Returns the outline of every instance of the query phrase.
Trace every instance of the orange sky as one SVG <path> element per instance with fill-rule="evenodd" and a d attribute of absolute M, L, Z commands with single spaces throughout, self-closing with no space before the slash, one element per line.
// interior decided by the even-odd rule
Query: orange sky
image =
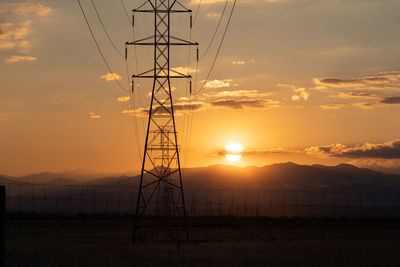
<path fill-rule="evenodd" d="M 396 116 L 400 107 L 400 21 L 398 15 L 400 4 L 397 0 L 375 1 L 349 0 L 309 0 L 243 1 L 239 0 L 222 50 L 209 80 L 204 82 L 223 31 L 217 33 L 216 41 L 201 61 L 195 74 L 195 50 L 191 51 L 189 70 L 192 76 L 198 76 L 195 91 L 205 87 L 191 99 L 195 109 L 193 113 L 181 111 L 177 114 L 177 120 L 183 167 L 229 163 L 222 152 L 227 142 L 241 143 L 244 150 L 238 166 L 261 165 L 285 161 L 310 164 L 316 163 L 329 164 L 348 162 L 359 166 L 393 168 L 400 168 L 400 123 Z M 99 172 L 126 172 L 139 170 L 146 118 L 140 114 L 140 108 L 148 108 L 150 85 L 143 81 L 136 88 L 134 99 L 139 138 L 135 134 L 128 94 L 120 89 L 113 79 L 118 78 L 120 83 L 127 87 L 128 82 L 124 60 L 114 50 L 103 30 L 89 1 L 81 0 L 101 48 L 115 75 L 111 75 L 101 60 L 88 30 L 76 1 L 1 1 L 0 7 L 0 173 L 14 175 L 43 171 L 59 171 L 83 168 Z M 119 1 L 95 0 L 97 7 L 111 38 L 122 54 L 125 41 L 133 41 L 130 25 Z M 200 56 L 206 51 L 225 1 L 203 0 L 192 33 L 192 40 L 200 42 Z M 148 48 L 137 49 L 138 69 L 136 69 L 135 52 L 130 48 L 128 65 L 130 74 L 147 69 L 151 64 L 152 51 Z M 188 70 L 188 49 L 179 49 L 172 52 L 172 64 L 180 70 Z M 187 16 L 172 21 L 173 34 L 189 39 Z M 186 83 L 175 82 L 174 102 L 181 106 L 187 102 L 188 92 Z M 151 18 L 137 18 L 135 29 L 137 37 L 143 37 L 152 29 Z M 139 1 L 124 0 L 130 10 L 140 5 Z M 197 10 L 197 2 L 183 1 L 190 9 Z M 225 13 L 221 26 L 226 25 L 227 17 Z M 228 12 L 232 5 L 229 1 Z"/>

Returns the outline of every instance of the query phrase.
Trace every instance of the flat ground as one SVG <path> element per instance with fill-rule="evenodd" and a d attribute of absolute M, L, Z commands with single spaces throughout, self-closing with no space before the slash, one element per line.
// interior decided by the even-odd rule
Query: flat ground
<path fill-rule="evenodd" d="M 190 241 L 179 244 L 169 241 L 156 241 L 138 242 L 134 246 L 131 242 L 132 228 L 131 220 L 125 219 L 114 220 L 106 219 L 81 219 L 77 218 L 47 219 L 32 218 L 18 219 L 8 219 L 7 225 L 6 246 L 7 266 L 58 266 L 170 266 L 267 266 L 400 266 L 400 226 L 398 221 L 370 221 L 356 220 L 352 221 L 338 220 L 262 219 L 252 220 L 232 218 L 199 218 L 191 221 L 189 231 Z"/>

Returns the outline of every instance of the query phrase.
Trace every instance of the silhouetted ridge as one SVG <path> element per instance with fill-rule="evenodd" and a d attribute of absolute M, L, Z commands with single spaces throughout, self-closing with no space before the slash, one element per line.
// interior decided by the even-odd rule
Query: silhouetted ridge
<path fill-rule="evenodd" d="M 340 164 L 336 166 L 326 166 L 317 164 L 313 165 L 301 165 L 291 162 L 268 165 L 261 167 L 241 167 L 226 165 L 213 165 L 206 167 L 188 168 L 182 169 L 183 175 L 184 188 L 225 189 L 233 188 L 242 189 L 283 190 L 297 190 L 352 191 L 396 191 L 400 190 L 400 176 L 387 174 L 364 168 L 359 168 L 349 164 Z M 31 183 L 65 184 L 78 184 L 76 180 L 48 173 L 41 173 L 13 179 L 0 178 L 0 183 L 5 184 L 16 181 L 20 182 Z M 141 175 L 131 176 L 123 175 L 114 177 L 113 176 L 105 177 L 86 182 L 80 182 L 80 184 L 88 186 L 106 185 L 107 186 L 137 186 Z"/>

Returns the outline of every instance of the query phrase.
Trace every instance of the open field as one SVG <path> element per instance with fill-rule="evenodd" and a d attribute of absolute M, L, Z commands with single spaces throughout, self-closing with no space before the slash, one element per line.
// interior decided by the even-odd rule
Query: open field
<path fill-rule="evenodd" d="M 131 219 L 127 218 L 114 219 L 106 218 L 39 218 L 21 219 L 16 217 L 8 219 L 7 228 L 7 266 L 156 266 L 219 266 L 228 264 L 232 266 L 336 266 L 340 265 L 351 266 L 400 266 L 400 225 L 398 220 L 370 219 L 366 220 L 326 219 L 287 219 L 215 217 L 190 218 L 189 223 L 190 241 L 179 244 L 164 241 L 160 242 L 154 241 L 131 243 Z"/>

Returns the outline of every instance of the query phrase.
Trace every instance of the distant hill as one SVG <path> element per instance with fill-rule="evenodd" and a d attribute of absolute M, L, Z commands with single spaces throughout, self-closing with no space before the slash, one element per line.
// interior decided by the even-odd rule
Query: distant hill
<path fill-rule="evenodd" d="M 330 191 L 334 190 L 341 191 L 396 191 L 400 190 L 400 175 L 387 174 L 364 168 L 360 168 L 347 164 L 340 164 L 336 166 L 312 165 L 299 165 L 291 162 L 285 163 L 274 164 L 261 167 L 240 167 L 225 165 L 214 165 L 206 167 L 182 169 L 183 179 L 185 188 L 198 188 L 211 189 L 222 188 L 245 189 L 280 190 L 319 190 Z M 45 172 L 12 179 L 1 177 L 0 183 L 9 183 L 13 181 L 25 183 L 64 184 L 77 184 L 99 186 L 97 185 L 116 186 L 137 186 L 140 176 L 109 176 L 88 181 L 75 178 L 66 177 L 59 174 Z"/>
<path fill-rule="evenodd" d="M 4 178 L 6 177 L 0 175 L 0 184 L 2 185 L 11 184 L 20 183 L 16 181 L 15 181 L 11 178 L 12 179 L 8 178 Z"/>

